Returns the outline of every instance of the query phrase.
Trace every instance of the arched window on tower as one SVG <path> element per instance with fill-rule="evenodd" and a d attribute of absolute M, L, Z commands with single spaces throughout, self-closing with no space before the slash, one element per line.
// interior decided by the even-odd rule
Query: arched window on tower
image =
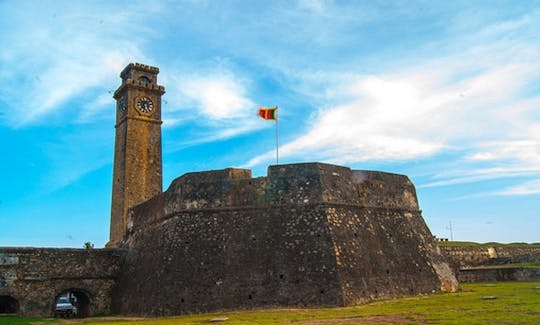
<path fill-rule="evenodd" d="M 142 76 L 138 78 L 138 81 L 141 82 L 146 83 L 150 83 L 151 81 L 148 77 L 144 76 Z"/>

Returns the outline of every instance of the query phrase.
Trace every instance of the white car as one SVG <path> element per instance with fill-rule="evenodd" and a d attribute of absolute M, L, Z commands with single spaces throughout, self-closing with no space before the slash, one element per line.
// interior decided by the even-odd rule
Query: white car
<path fill-rule="evenodd" d="M 62 297 L 58 299 L 55 310 L 55 314 L 58 316 L 65 317 L 71 317 L 76 316 L 77 312 L 77 307 L 73 305 L 67 297 Z"/>

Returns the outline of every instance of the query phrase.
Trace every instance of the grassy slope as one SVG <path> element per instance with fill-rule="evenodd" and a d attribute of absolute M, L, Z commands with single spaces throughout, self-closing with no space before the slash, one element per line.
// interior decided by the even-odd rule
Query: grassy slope
<path fill-rule="evenodd" d="M 148 325 L 183 324 L 202 324 L 209 323 L 212 318 L 225 316 L 229 319 L 222 324 L 342 324 L 398 323 L 477 324 L 540 324 L 540 282 L 501 282 L 493 284 L 463 284 L 463 290 L 458 293 L 446 293 L 440 294 L 379 301 L 355 307 L 335 308 L 303 309 L 282 309 L 235 312 L 166 318 L 158 318 L 142 320 L 124 320 L 117 318 L 113 320 L 97 319 L 78 320 L 77 323 L 92 324 L 135 324 Z M 35 324 L 35 319 L 19 318 L 5 318 L 0 318 L 0 324 L 10 325 L 15 324 Z M 496 296 L 495 300 L 483 300 L 482 296 Z M 53 321 L 52 324 L 65 323 L 61 321 Z M 51 324 L 49 319 L 46 324 Z"/>

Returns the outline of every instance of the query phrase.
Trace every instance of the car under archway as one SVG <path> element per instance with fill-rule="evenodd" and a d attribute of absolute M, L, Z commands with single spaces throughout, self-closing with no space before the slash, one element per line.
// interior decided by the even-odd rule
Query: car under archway
<path fill-rule="evenodd" d="M 91 303 L 90 294 L 86 290 L 78 289 L 69 289 L 61 292 L 60 294 L 56 296 L 54 307 L 54 314 L 56 317 L 69 318 L 73 317 L 76 318 L 83 318 L 91 316 L 91 309 L 90 307 Z"/>

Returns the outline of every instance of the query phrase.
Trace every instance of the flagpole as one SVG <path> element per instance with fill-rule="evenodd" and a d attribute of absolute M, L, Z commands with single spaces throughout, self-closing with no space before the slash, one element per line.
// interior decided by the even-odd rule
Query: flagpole
<path fill-rule="evenodd" d="M 276 133 L 276 165 L 279 165 L 279 137 L 278 118 L 277 113 L 278 107 L 276 106 L 274 107 L 259 107 L 258 115 L 262 118 L 266 120 L 274 120 L 276 124 L 275 123 Z"/>
<path fill-rule="evenodd" d="M 278 123 L 279 117 L 277 115 L 277 109 L 278 107 L 276 105 L 276 165 L 279 165 L 279 144 L 278 127 Z"/>

